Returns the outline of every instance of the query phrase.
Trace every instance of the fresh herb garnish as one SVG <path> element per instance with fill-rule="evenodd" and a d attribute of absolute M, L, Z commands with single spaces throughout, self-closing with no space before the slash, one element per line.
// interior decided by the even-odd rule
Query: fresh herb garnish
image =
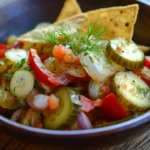
<path fill-rule="evenodd" d="M 83 68 L 84 67 L 88 67 L 86 64 L 82 63 Z"/>
<path fill-rule="evenodd" d="M 12 73 L 8 73 L 4 74 L 4 78 L 8 80 L 10 80 L 12 77 L 14 73 L 13 71 Z"/>
<path fill-rule="evenodd" d="M 48 42 L 53 44 L 54 45 L 58 45 L 59 43 L 58 38 L 55 32 L 50 32 L 52 33 L 43 33 L 41 37 L 41 35 L 37 36 L 38 39 L 44 42 Z"/>
<path fill-rule="evenodd" d="M 24 58 L 22 59 L 20 60 L 22 61 L 18 61 L 15 66 L 15 67 L 19 69 L 23 66 L 26 61 L 26 59 Z"/>
<path fill-rule="evenodd" d="M 137 87 L 138 94 L 139 93 L 143 95 L 143 97 L 147 97 L 150 96 L 150 88 L 145 88 Z"/>
<path fill-rule="evenodd" d="M 87 30 L 79 30 L 75 32 L 70 31 L 72 30 L 72 29 L 69 24 L 62 24 L 59 29 L 54 32 L 45 33 L 38 36 L 38 40 L 51 43 L 55 45 L 61 44 L 65 46 L 65 45 L 69 45 L 69 46 L 72 50 L 75 55 L 78 55 L 85 52 L 89 51 L 93 51 L 95 52 L 100 51 L 100 50 L 105 48 L 104 44 L 99 44 L 99 46 L 97 46 L 97 45 L 100 40 L 101 36 L 105 33 L 106 33 L 106 28 L 104 27 L 99 26 L 98 22 L 94 23 L 90 23 L 86 22 L 87 26 Z"/>
<path fill-rule="evenodd" d="M 31 67 L 30 66 L 26 66 L 25 65 L 24 70 L 29 71 L 31 70 Z"/>

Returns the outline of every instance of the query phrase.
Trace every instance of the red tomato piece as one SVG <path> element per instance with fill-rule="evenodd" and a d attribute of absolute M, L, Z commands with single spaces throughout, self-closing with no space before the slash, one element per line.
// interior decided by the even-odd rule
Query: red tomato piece
<path fill-rule="evenodd" d="M 48 100 L 48 105 L 50 109 L 55 109 L 59 107 L 59 98 L 58 98 L 53 94 L 51 94 Z"/>
<path fill-rule="evenodd" d="M 116 97 L 113 93 L 111 93 L 102 99 L 103 103 L 102 107 L 104 114 L 107 119 L 114 120 L 118 120 L 126 118 L 128 115 L 127 111 L 125 109 L 119 102 Z"/>
<path fill-rule="evenodd" d="M 71 49 L 69 49 L 61 45 L 57 45 L 55 46 L 54 46 L 53 50 L 53 54 L 55 58 L 65 62 L 65 63 L 69 63 L 70 64 L 71 63 L 80 64 L 79 58 L 76 56 L 74 54 Z"/>
<path fill-rule="evenodd" d="M 38 52 L 34 49 L 30 49 L 29 54 L 28 63 L 30 67 L 31 67 L 35 74 L 36 79 L 41 83 L 42 83 L 48 86 L 53 87 L 63 86 L 69 84 L 71 81 L 72 83 L 73 78 L 72 76 L 65 74 L 60 74 L 62 75 L 55 74 L 50 71 L 45 67 L 37 53 Z"/>
<path fill-rule="evenodd" d="M 81 95 L 80 98 L 80 99 L 82 103 L 82 111 L 86 112 L 90 112 L 91 111 L 95 108 L 94 103 L 95 102 L 86 97 Z"/>
<path fill-rule="evenodd" d="M 0 58 L 4 58 L 5 57 L 5 53 L 8 49 L 8 46 L 4 44 L 0 44 Z"/>
<path fill-rule="evenodd" d="M 146 56 L 145 59 L 145 66 L 149 68 L 150 70 L 150 56 Z"/>

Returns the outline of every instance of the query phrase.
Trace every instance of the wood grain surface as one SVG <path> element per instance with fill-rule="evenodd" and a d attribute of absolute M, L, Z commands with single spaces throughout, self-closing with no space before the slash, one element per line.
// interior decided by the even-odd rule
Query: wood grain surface
<path fill-rule="evenodd" d="M 19 140 L 20 139 L 15 139 L 15 138 L 8 135 L 4 133 L 1 133 L 0 136 L 0 150 L 57 150 L 55 149 L 51 149 L 50 147 L 42 146 L 38 146 L 31 144 L 25 143 Z M 105 149 L 107 148 L 103 149 L 96 149 L 99 150 L 150 150 L 150 129 L 148 132 L 136 138 L 126 142 L 120 145 L 118 145 Z M 61 150 L 65 150 L 62 146 Z"/>

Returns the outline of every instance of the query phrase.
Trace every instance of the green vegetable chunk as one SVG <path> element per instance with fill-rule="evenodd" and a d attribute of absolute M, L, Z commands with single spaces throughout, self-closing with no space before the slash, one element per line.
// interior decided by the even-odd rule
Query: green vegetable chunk
<path fill-rule="evenodd" d="M 72 91 L 67 87 L 60 87 L 55 93 L 54 91 L 55 96 L 59 98 L 59 103 L 60 101 L 59 107 L 55 110 L 56 111 L 49 116 L 50 117 L 45 117 L 44 120 L 44 127 L 46 128 L 53 129 L 57 129 L 63 125 L 71 125 L 73 123 L 80 112 L 81 104 L 79 100 L 79 95 L 78 95 L 73 91 Z"/>
<path fill-rule="evenodd" d="M 3 80 L 1 85 L 0 88 L 0 106 L 7 109 L 15 109 L 19 107 L 20 105 L 13 95 L 11 93 L 9 88 L 9 84 L 5 84 L 7 83 Z"/>
<path fill-rule="evenodd" d="M 134 112 L 140 112 L 148 110 L 150 107 L 150 89 L 148 86 L 141 78 L 134 74 L 130 71 L 125 71 L 127 72 L 120 72 L 116 74 L 111 84 L 112 91 L 115 92 L 118 98 L 122 104 L 130 110 Z"/>
<path fill-rule="evenodd" d="M 130 70 L 135 69 L 139 69 L 143 67 L 144 65 L 144 57 L 145 59 L 143 51 L 139 49 L 137 45 L 132 41 L 130 41 L 124 38 L 120 37 L 119 38 L 115 38 L 110 40 L 109 46 L 108 46 L 106 51 L 108 56 L 115 62 L 120 65 L 124 66 L 125 68 Z"/>
<path fill-rule="evenodd" d="M 16 97 L 20 99 L 24 99 L 29 93 L 33 88 L 34 84 L 34 77 L 32 73 L 28 71 L 24 70 L 19 70 L 21 71 L 16 71 L 13 76 L 10 83 L 10 90 Z"/>

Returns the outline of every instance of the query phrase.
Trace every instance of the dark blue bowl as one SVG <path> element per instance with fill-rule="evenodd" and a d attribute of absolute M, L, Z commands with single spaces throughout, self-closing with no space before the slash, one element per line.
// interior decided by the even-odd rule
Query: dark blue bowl
<path fill-rule="evenodd" d="M 118 124 L 112 125 L 107 127 L 103 127 L 95 129 L 75 131 L 59 131 L 42 129 L 38 129 L 26 126 L 13 122 L 6 118 L 1 115 L 0 120 L 1 129 L 6 132 L 18 138 L 28 142 L 32 142 L 38 144 L 51 145 L 51 147 L 60 148 L 75 148 L 75 149 L 84 147 L 85 149 L 92 148 L 99 148 L 117 144 L 125 141 L 142 134 L 143 133 L 150 129 L 150 112 L 147 112 L 142 115 L 138 117 L 128 121 Z M 8 0 L 0 6 L 0 42 L 4 42 L 7 37 L 12 34 L 19 35 L 33 28 L 37 23 L 42 22 L 48 21 L 52 22 L 56 19 L 63 4 L 64 0 L 20 0 Z M 140 4 L 140 9 L 137 23 L 135 27 L 134 37 L 134 41 L 140 44 L 144 44 L 150 46 L 150 28 L 149 30 L 150 22 L 150 6 L 147 4 L 141 3 L 134 0 L 109 0 L 105 1 L 91 0 L 78 0 L 84 12 L 85 11 L 103 7 L 123 5 L 132 4 L 136 2 Z"/>

